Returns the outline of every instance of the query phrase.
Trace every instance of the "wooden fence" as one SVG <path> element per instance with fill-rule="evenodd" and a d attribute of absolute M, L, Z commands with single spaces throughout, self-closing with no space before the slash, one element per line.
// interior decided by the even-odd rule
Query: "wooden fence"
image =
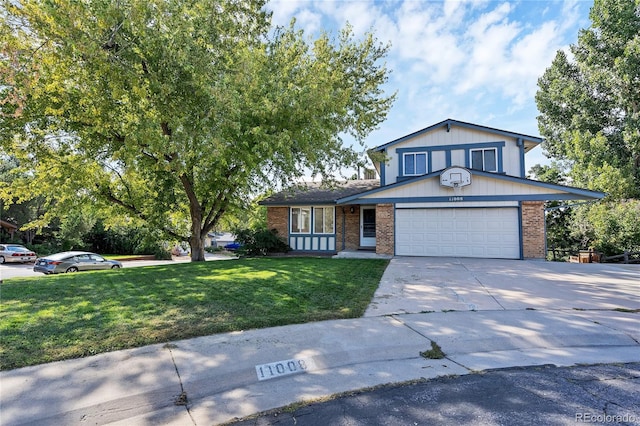
<path fill-rule="evenodd" d="M 590 263 L 594 262 L 609 263 L 620 263 L 629 264 L 640 263 L 640 252 L 634 252 L 626 251 L 622 254 L 610 256 L 605 256 L 600 253 L 590 250 L 568 249 L 561 249 L 551 246 L 547 251 L 547 258 L 554 261 L 568 261 L 578 263 Z"/>
<path fill-rule="evenodd" d="M 640 252 L 633 252 L 625 251 L 623 254 L 611 256 L 603 256 L 601 259 L 602 262 L 607 262 L 611 263 L 611 262 L 628 264 L 635 263 L 640 263 Z"/>

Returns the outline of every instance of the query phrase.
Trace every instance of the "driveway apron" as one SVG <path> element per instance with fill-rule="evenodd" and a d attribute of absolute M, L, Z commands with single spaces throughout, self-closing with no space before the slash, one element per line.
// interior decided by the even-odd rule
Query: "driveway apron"
<path fill-rule="evenodd" d="M 397 314 L 460 311 L 523 310 L 529 309 L 618 310 L 640 310 L 640 267 L 633 265 L 556 263 L 550 262 L 489 259 L 436 258 L 414 257 L 394 257 L 385 272 L 372 301 L 365 313 L 365 317 Z"/>

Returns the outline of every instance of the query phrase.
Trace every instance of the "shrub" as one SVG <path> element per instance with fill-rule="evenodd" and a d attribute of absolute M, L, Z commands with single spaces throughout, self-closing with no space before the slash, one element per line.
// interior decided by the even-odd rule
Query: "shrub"
<path fill-rule="evenodd" d="M 277 235 L 277 231 L 274 229 L 270 230 L 262 229 L 239 229 L 234 232 L 236 236 L 236 240 L 241 244 L 241 248 L 238 251 L 243 254 L 252 255 L 260 255 L 264 256 L 270 253 L 285 253 L 290 251 L 291 249 L 285 241 Z"/>
<path fill-rule="evenodd" d="M 579 209 L 574 216 L 572 227 L 573 234 L 581 239 L 583 246 L 592 247 L 606 255 L 616 255 L 628 251 L 640 251 L 640 200 L 631 199 L 624 201 L 602 202 L 586 208 Z"/>

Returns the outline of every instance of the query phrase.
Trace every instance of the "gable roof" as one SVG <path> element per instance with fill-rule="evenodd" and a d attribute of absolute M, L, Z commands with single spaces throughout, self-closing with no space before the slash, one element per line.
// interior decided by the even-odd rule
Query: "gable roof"
<path fill-rule="evenodd" d="M 460 121 L 452 119 L 445 120 L 392 141 L 376 147 L 372 148 L 372 151 L 381 152 L 397 144 L 401 143 L 414 137 L 442 127 L 447 127 L 447 129 L 454 126 L 477 130 L 518 139 L 522 139 L 525 143 L 525 153 L 539 144 L 544 140 L 543 138 L 519 133 L 484 126 Z"/>
<path fill-rule="evenodd" d="M 356 194 L 361 194 L 380 187 L 380 180 L 347 180 L 349 181 L 337 182 L 329 187 L 316 182 L 301 184 L 275 194 L 259 202 L 260 205 L 271 205 L 269 206 L 284 205 L 335 204 L 338 199 L 352 196 Z"/>
<path fill-rule="evenodd" d="M 12 223 L 2 220 L 0 220 L 0 225 L 1 227 L 11 231 L 14 231 L 18 229 L 18 226 Z"/>
<path fill-rule="evenodd" d="M 596 200 L 605 197 L 606 193 L 568 186 L 543 182 L 502 174 L 487 172 L 476 170 L 469 170 L 473 176 L 480 176 L 497 180 L 516 183 L 549 190 L 556 193 L 527 194 L 520 196 L 504 195 L 506 196 L 494 195 L 489 195 L 481 197 L 465 197 L 471 202 L 474 198 L 478 201 L 486 201 L 485 198 L 501 198 L 515 200 L 535 200 L 544 201 L 551 200 L 574 199 Z M 386 197 L 384 192 L 390 193 L 403 186 L 429 179 L 438 179 L 442 170 L 428 174 L 405 180 L 357 194 L 355 194 L 338 199 L 336 204 L 391 202 L 407 202 L 402 198 L 397 199 Z M 448 197 L 440 197 L 435 194 L 431 195 L 427 195 L 420 201 L 447 201 Z M 374 194 L 379 194 L 381 197 L 371 198 L 364 198 Z"/>

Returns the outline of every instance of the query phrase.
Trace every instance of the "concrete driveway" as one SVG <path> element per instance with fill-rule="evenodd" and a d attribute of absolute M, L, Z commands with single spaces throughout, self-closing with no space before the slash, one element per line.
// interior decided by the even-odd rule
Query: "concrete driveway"
<path fill-rule="evenodd" d="M 441 376 L 462 375 L 497 368 L 537 365 L 569 366 L 579 364 L 628 363 L 640 360 L 640 330 L 638 323 L 640 304 L 640 265 L 585 265 L 519 261 L 398 257 L 392 260 L 364 318 L 327 321 L 218 334 L 0 372 L 1 425 L 46 424 L 196 425 L 217 424 L 296 402 L 394 382 L 417 381 Z M 436 342 L 447 356 L 441 359 L 422 355 Z M 558 396 L 554 387 L 550 394 Z"/>
<path fill-rule="evenodd" d="M 365 316 L 375 316 L 414 313 L 460 311 L 559 310 L 640 310 L 640 265 L 598 264 L 582 264 L 534 261 L 481 259 L 406 257 L 394 257 L 385 273 Z"/>

